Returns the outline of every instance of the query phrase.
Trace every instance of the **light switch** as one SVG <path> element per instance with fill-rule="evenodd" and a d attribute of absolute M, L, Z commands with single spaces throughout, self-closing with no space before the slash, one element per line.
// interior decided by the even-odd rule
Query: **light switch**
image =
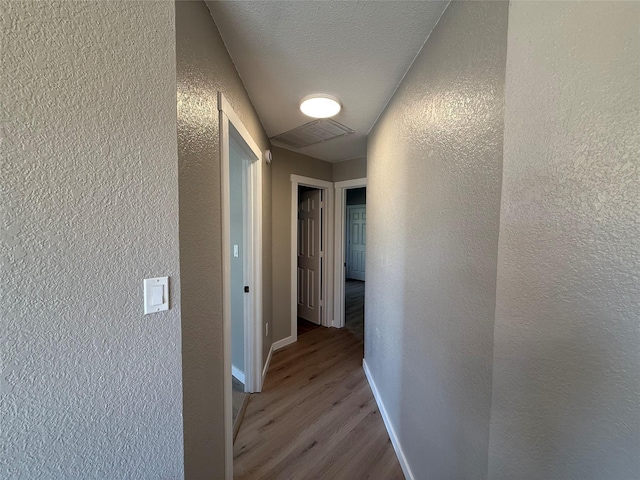
<path fill-rule="evenodd" d="M 157 277 L 157 278 L 144 279 L 144 315 L 157 312 L 169 310 L 169 288 L 168 277 Z"/>
<path fill-rule="evenodd" d="M 238 245 L 234 245 L 233 248 L 233 253 L 234 257 L 239 257 L 239 247 Z"/>
<path fill-rule="evenodd" d="M 163 290 L 164 290 L 163 286 L 155 286 L 155 285 L 151 287 L 152 289 L 152 300 L 151 302 L 152 306 L 157 306 L 162 304 L 163 302 Z"/>

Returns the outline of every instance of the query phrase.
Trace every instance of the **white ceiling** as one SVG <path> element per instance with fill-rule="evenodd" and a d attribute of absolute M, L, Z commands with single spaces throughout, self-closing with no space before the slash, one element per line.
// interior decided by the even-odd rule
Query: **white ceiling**
<path fill-rule="evenodd" d="M 351 1 L 207 1 L 209 8 L 267 133 L 271 137 L 313 120 L 299 111 L 299 101 L 303 96 L 314 93 L 329 93 L 340 98 L 344 109 L 333 119 L 355 130 L 353 134 L 295 150 L 331 162 L 366 156 L 366 136 L 395 90 L 447 6 L 448 1 Z"/>

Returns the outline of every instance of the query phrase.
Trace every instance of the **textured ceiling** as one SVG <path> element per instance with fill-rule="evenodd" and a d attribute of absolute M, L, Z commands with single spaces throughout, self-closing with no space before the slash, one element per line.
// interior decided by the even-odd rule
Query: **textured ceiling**
<path fill-rule="evenodd" d="M 339 96 L 344 108 L 334 119 L 354 130 L 354 134 L 294 150 L 314 157 L 333 162 L 364 156 L 366 152 L 366 136 L 445 9 L 449 2 L 418 1 L 230 1 L 207 1 L 209 8 L 268 135 L 274 136 L 313 120 L 299 112 L 299 98 L 312 93 L 323 92 Z"/>

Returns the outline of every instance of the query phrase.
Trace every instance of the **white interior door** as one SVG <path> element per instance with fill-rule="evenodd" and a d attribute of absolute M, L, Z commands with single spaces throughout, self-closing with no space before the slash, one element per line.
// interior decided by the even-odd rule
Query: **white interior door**
<path fill-rule="evenodd" d="M 352 206 L 347 206 L 347 278 L 365 281 L 366 251 L 366 206 L 362 205 Z"/>
<path fill-rule="evenodd" d="M 311 190 L 300 193 L 298 204 L 298 296 L 297 302 L 298 308 L 298 316 L 316 324 L 321 324 L 322 308 L 321 283 L 322 278 L 323 258 L 322 231 L 322 219 L 323 211 L 322 194 L 321 190 Z"/>

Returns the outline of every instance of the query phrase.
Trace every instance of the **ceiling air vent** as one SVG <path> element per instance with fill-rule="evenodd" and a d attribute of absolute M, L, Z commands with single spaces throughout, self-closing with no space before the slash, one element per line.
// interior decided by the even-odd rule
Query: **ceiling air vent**
<path fill-rule="evenodd" d="M 274 141 L 290 147 L 299 148 L 318 143 L 355 132 L 353 130 L 331 119 L 319 119 L 306 124 L 271 138 Z"/>

